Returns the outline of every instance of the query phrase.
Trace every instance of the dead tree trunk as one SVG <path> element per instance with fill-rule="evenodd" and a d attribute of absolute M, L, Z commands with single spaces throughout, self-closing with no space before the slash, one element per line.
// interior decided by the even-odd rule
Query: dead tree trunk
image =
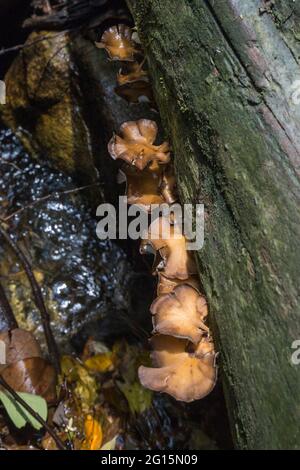
<path fill-rule="evenodd" d="M 220 357 L 221 369 L 236 445 L 241 448 L 300 448 L 300 366 L 292 365 L 292 342 L 300 337 L 299 287 L 300 271 L 299 239 L 300 233 L 300 184 L 299 180 L 300 162 L 300 4 L 291 0 L 268 1 L 256 0 L 127 0 L 147 54 L 158 104 L 176 156 L 176 166 L 182 202 L 204 202 L 206 211 L 205 244 L 198 254 L 199 268 L 204 288 L 209 300 L 212 324 Z"/>

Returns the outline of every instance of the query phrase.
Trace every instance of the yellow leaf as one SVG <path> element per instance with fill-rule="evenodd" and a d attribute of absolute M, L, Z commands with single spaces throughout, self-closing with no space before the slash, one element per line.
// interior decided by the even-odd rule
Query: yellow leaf
<path fill-rule="evenodd" d="M 90 415 L 87 415 L 84 426 L 85 432 L 85 436 L 86 436 L 84 441 L 82 444 L 81 450 L 99 450 L 102 444 L 103 438 L 103 434 L 101 426 L 99 422 Z"/>
<path fill-rule="evenodd" d="M 113 368 L 112 355 L 111 353 L 101 353 L 87 359 L 84 364 L 88 369 L 94 372 L 99 372 L 103 373 Z"/>
<path fill-rule="evenodd" d="M 85 413 L 89 412 L 92 408 L 97 398 L 97 384 L 95 379 L 89 371 L 78 361 L 70 356 L 63 356 L 61 363 L 62 373 L 67 380 L 69 384 L 72 384 L 74 393 L 76 397 L 80 400 L 82 410 Z"/>

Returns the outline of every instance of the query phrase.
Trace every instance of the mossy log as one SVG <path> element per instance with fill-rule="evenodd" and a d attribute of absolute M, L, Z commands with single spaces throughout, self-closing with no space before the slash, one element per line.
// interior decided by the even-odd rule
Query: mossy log
<path fill-rule="evenodd" d="M 300 233 L 300 193 L 299 174 L 300 152 L 300 68 L 300 4 L 291 0 L 268 1 L 252 0 L 127 0 L 148 58 L 154 88 L 162 119 L 174 150 L 177 175 L 182 202 L 205 203 L 205 244 L 197 255 L 200 274 L 210 307 L 210 319 L 220 357 L 221 372 L 235 441 L 237 448 L 260 449 L 300 448 L 300 367 L 292 364 L 292 342 L 300 337 L 299 287 L 300 271 L 299 239 Z"/>

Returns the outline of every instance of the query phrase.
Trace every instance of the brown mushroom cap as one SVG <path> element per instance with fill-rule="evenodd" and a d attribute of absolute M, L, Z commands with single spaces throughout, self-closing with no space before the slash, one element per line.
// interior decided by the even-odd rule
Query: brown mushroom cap
<path fill-rule="evenodd" d="M 163 217 L 159 217 L 151 223 L 148 232 L 148 237 L 143 241 L 143 245 L 149 243 L 155 250 L 159 250 L 161 256 L 164 262 L 163 274 L 170 279 L 174 279 L 187 280 L 191 274 L 195 274 L 197 272 L 195 262 L 190 251 L 189 253 L 186 248 L 186 240 L 180 229 L 177 225 L 171 225 L 167 219 Z"/>
<path fill-rule="evenodd" d="M 112 60 L 130 61 L 134 61 L 134 56 L 139 52 L 135 43 L 132 39 L 132 30 L 128 26 L 124 24 L 113 26 L 104 32 L 101 39 L 101 42 L 96 42 L 96 46 L 99 48 L 104 48 L 108 52 L 109 56 Z"/>
<path fill-rule="evenodd" d="M 215 355 L 213 350 L 202 358 L 197 357 L 195 353 L 187 351 L 188 342 L 184 340 L 167 336 L 160 335 L 153 338 L 151 342 L 154 350 L 151 356 L 157 368 L 152 368 L 141 366 L 138 372 L 140 380 L 143 386 L 154 391 L 167 393 L 179 401 L 190 402 L 204 397 L 211 392 L 214 387 L 216 382 L 217 372 L 215 365 Z"/>
<path fill-rule="evenodd" d="M 166 142 L 158 146 L 153 145 L 158 133 L 157 124 L 153 121 L 146 119 L 141 119 L 138 121 L 132 121 L 126 122 L 121 126 L 120 131 L 121 137 L 117 135 L 113 136 L 108 145 L 108 151 L 113 159 L 121 159 L 141 170 L 145 168 L 151 163 L 168 163 L 170 159 L 170 153 L 169 144 Z"/>
<path fill-rule="evenodd" d="M 204 333 L 209 331 L 208 327 L 203 323 L 206 317 L 208 312 L 206 300 L 192 287 L 186 284 L 178 285 L 171 293 L 159 296 L 152 304 L 150 309 L 153 316 L 154 333 L 159 333 L 163 335 L 168 335 L 180 338 L 184 338 L 188 339 L 195 344 L 199 343 Z"/>
<path fill-rule="evenodd" d="M 144 103 L 150 103 L 154 108 L 155 102 L 153 92 L 150 83 L 143 80 L 140 80 L 132 82 L 123 84 L 115 88 L 115 93 L 128 102 L 133 104 Z"/>
<path fill-rule="evenodd" d="M 161 178 L 160 172 L 149 172 L 145 171 L 141 172 L 138 170 L 132 171 L 128 171 L 120 170 L 123 175 L 126 182 L 126 192 L 127 200 L 128 204 L 134 204 L 142 207 L 149 212 L 151 209 L 151 204 L 161 204 L 165 202 L 159 190 Z"/>

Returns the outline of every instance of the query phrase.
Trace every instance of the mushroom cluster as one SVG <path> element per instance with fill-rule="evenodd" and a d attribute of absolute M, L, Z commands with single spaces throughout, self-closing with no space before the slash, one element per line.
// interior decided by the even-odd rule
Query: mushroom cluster
<path fill-rule="evenodd" d="M 194 257 L 187 249 L 187 242 L 181 227 L 175 218 L 160 215 L 150 225 L 141 243 L 140 250 L 141 254 L 150 253 L 154 254 L 153 274 L 158 277 L 157 297 L 153 302 L 150 308 L 153 324 L 153 336 L 151 340 L 153 367 L 139 367 L 139 377 L 142 385 L 154 391 L 167 393 L 180 401 L 190 402 L 204 397 L 213 389 L 217 378 L 216 355 L 209 328 L 206 323 L 208 308 L 205 297 L 201 294 Z M 112 158 L 121 161 L 120 176 L 119 180 L 126 183 L 127 204 L 134 204 L 151 213 L 152 204 L 173 204 L 178 200 L 175 174 L 171 159 L 170 147 L 168 141 L 157 144 L 158 126 L 153 120 L 141 119 L 137 121 L 129 121 L 122 124 L 119 134 L 112 137 L 108 145 L 108 151 Z M 110 28 L 103 34 L 101 41 L 97 46 L 106 49 L 111 60 L 118 60 L 122 62 L 122 67 L 117 76 L 118 87 L 115 88 L 116 93 L 131 103 L 139 103 L 146 100 L 153 103 L 153 96 L 147 72 L 144 68 L 145 62 L 137 36 L 128 26 L 118 25 Z"/>
<path fill-rule="evenodd" d="M 106 50 L 111 61 L 122 61 L 122 66 L 117 76 L 118 86 L 115 87 L 115 92 L 130 103 L 139 104 L 137 103 L 146 102 L 151 103 L 154 107 L 154 99 L 152 89 L 149 80 L 147 71 L 144 69 L 145 61 L 143 57 L 137 34 L 133 32 L 131 28 L 123 24 L 119 24 L 109 28 L 103 34 L 100 42 L 96 42 L 96 46 Z"/>

